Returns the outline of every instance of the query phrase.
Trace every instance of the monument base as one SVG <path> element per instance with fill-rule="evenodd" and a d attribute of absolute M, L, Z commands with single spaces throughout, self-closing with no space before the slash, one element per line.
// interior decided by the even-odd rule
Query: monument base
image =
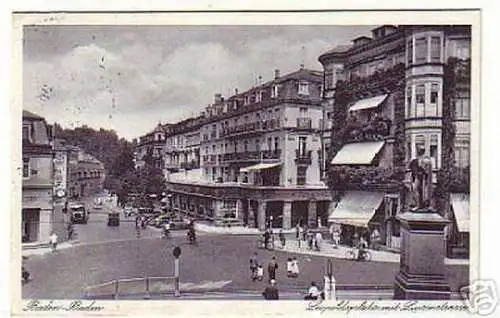
<path fill-rule="evenodd" d="M 444 276 L 424 276 L 410 275 L 402 271 L 397 274 L 395 281 L 394 294 L 394 300 L 449 300 L 451 296 L 450 286 Z"/>

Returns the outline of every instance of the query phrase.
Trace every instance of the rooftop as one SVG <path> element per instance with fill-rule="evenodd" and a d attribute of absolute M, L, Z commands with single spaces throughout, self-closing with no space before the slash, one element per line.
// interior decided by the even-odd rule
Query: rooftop
<path fill-rule="evenodd" d="M 25 110 L 23 110 L 23 115 L 22 113 L 23 118 L 32 119 L 44 119 L 44 118 L 32 112 Z"/>

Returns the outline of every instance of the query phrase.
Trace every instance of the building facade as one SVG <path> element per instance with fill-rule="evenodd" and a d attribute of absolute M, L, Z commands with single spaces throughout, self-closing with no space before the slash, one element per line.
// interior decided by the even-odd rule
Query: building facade
<path fill-rule="evenodd" d="M 198 117 L 194 118 L 189 118 L 174 124 L 169 125 L 165 130 L 166 134 L 166 141 L 164 147 L 164 160 L 165 164 L 164 168 L 166 172 L 166 179 L 172 173 L 178 172 L 182 170 L 186 170 L 199 169 L 200 165 L 200 129 L 203 119 L 202 117 Z"/>
<path fill-rule="evenodd" d="M 171 174 L 167 180 L 173 209 L 210 220 L 233 219 L 245 225 L 262 229 L 268 226 L 288 229 L 298 223 L 314 226 L 318 223 L 326 223 L 331 196 L 326 186 L 321 180 L 322 145 L 321 141 L 323 110 L 321 102 L 323 78 L 323 73 L 302 68 L 297 71 L 281 77 L 277 69 L 273 80 L 232 96 L 226 99 L 216 93 L 214 102 L 205 109 L 199 130 L 199 143 L 200 169 Z"/>
<path fill-rule="evenodd" d="M 58 235 L 62 234 L 61 230 L 64 224 L 63 219 L 62 210 L 54 207 L 54 164 L 55 154 L 53 144 L 51 127 L 46 122 L 44 118 L 28 111 L 23 111 L 22 122 L 22 218 L 21 230 L 23 243 L 38 242 L 47 242 L 52 232 L 56 232 Z"/>
<path fill-rule="evenodd" d="M 325 76 L 324 104 L 332 121 L 331 142 L 327 147 L 329 166 L 328 180 L 337 202 L 337 208 L 332 211 L 329 221 L 341 225 L 346 243 L 357 232 L 380 232 L 382 243 L 388 248 L 399 248 L 399 225 L 396 219 L 397 215 L 414 204 L 407 188 L 411 182 L 408 164 L 412 160 L 423 155 L 431 159 L 433 170 L 434 196 L 432 204 L 444 215 L 451 217 L 450 210 L 462 208 L 469 205 L 454 203 L 452 192 L 468 193 L 470 126 L 470 28 L 463 26 L 397 26 L 383 25 L 372 30 L 372 37 L 360 37 L 353 40 L 352 45 L 338 47 L 321 55 L 319 59 L 324 68 Z M 444 180 L 451 174 L 446 172 L 453 172 L 455 180 Z M 468 215 L 468 211 L 460 211 L 460 215 Z"/>
<path fill-rule="evenodd" d="M 146 164 L 146 160 L 151 160 L 151 164 L 156 168 L 160 168 L 163 169 L 164 165 L 164 159 L 163 155 L 164 147 L 166 141 L 166 137 L 165 130 L 169 125 L 163 125 L 159 123 L 154 129 L 154 130 L 145 135 L 140 137 L 134 153 L 135 168 L 138 169 L 142 167 Z"/>
<path fill-rule="evenodd" d="M 81 198 L 87 197 L 94 194 L 99 193 L 103 190 L 103 186 L 105 178 L 105 171 L 104 164 L 78 147 L 74 146 L 66 146 L 68 153 L 68 197 L 74 200 Z"/>

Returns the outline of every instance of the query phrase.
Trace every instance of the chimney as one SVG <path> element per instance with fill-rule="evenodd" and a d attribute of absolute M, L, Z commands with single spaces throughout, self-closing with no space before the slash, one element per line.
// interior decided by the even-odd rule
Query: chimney
<path fill-rule="evenodd" d="M 222 101 L 222 95 L 219 93 L 215 94 L 214 95 L 214 103 L 217 104 L 221 103 Z"/>
<path fill-rule="evenodd" d="M 277 79 L 280 77 L 280 71 L 279 69 L 275 69 L 274 72 L 274 78 Z"/>

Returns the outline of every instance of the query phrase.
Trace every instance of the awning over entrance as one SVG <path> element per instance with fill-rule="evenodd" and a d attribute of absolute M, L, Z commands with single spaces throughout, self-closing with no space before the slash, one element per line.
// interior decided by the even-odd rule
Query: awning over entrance
<path fill-rule="evenodd" d="M 383 199 L 385 194 L 380 192 L 352 191 L 348 191 L 335 209 L 330 215 L 328 221 L 336 223 L 350 225 L 358 227 L 366 227 L 380 205 Z"/>
<path fill-rule="evenodd" d="M 349 108 L 349 111 L 354 111 L 358 110 L 374 108 L 379 106 L 388 96 L 388 94 L 383 94 L 385 95 L 381 95 L 361 100 L 358 101 Z"/>
<path fill-rule="evenodd" d="M 469 195 L 460 193 L 451 193 L 451 201 L 452 207 L 455 217 L 457 223 L 458 231 L 461 232 L 469 232 L 469 223 L 470 219 L 469 206 Z"/>
<path fill-rule="evenodd" d="M 250 172 L 250 171 L 266 169 L 276 167 L 281 165 L 281 163 L 260 163 L 258 164 L 242 168 L 240 168 L 240 172 Z"/>
<path fill-rule="evenodd" d="M 356 165 L 371 164 L 374 158 L 381 150 L 385 143 L 384 141 L 371 141 L 369 142 L 361 142 L 345 144 L 331 161 L 331 165 Z"/>

